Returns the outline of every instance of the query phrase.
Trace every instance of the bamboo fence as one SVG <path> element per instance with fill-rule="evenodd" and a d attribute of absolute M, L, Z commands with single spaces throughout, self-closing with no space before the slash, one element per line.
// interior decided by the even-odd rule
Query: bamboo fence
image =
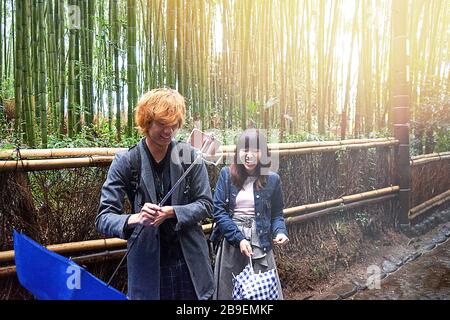
<path fill-rule="evenodd" d="M 357 207 L 393 198 L 399 190 L 398 186 L 394 186 L 385 188 L 348 196 L 344 196 L 339 199 L 335 199 L 318 203 L 284 209 L 283 213 L 286 218 L 287 223 L 301 222 L 313 219 L 326 213 L 330 213 L 349 208 Z M 128 243 L 124 240 L 116 238 L 104 239 L 84 241 L 69 243 L 50 245 L 46 248 L 60 254 L 65 254 L 77 252 L 84 252 L 98 250 L 107 250 L 117 248 L 123 248 Z M 14 259 L 14 250 L 0 252 L 0 263 L 11 263 Z M 212 224 L 204 224 L 202 226 L 204 233 L 210 233 Z M 312 213 L 304 214 L 309 211 L 313 211 Z M 326 211 L 317 209 L 325 209 Z"/>
<path fill-rule="evenodd" d="M 126 150 L 122 148 L 80 148 L 80 150 L 76 149 L 65 149 L 60 151 L 57 149 L 39 149 L 35 152 L 32 150 L 22 150 L 20 153 L 14 150 L 8 150 L 0 153 L 0 158 L 6 158 L 17 157 L 17 160 L 4 160 L 0 161 L 0 172 L 15 171 L 28 171 L 51 170 L 70 168 L 108 166 L 114 158 L 115 153 Z M 355 140 L 342 141 L 294 143 L 287 146 L 282 146 L 285 144 L 272 145 L 270 149 L 273 155 L 283 156 L 288 155 L 300 155 L 304 154 L 333 152 L 337 151 L 395 146 L 399 142 L 394 139 L 381 139 L 375 142 L 367 142 L 368 140 Z M 223 146 L 222 151 L 213 157 L 209 157 L 208 160 L 217 161 L 220 157 L 225 161 L 234 157 L 234 152 L 228 152 L 227 150 L 234 150 L 234 146 Z M 68 158 L 48 159 L 32 159 L 39 157 L 66 157 Z M 275 148 L 282 147 L 278 149 Z"/>
<path fill-rule="evenodd" d="M 409 219 L 412 220 L 432 209 L 450 200 L 450 190 L 447 190 L 447 191 L 440 194 L 428 200 L 413 208 L 409 211 Z"/>

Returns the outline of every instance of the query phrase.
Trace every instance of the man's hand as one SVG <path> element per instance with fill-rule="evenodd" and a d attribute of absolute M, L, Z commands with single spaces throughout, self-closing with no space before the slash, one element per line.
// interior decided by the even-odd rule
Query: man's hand
<path fill-rule="evenodd" d="M 138 224 L 140 224 L 144 226 L 149 226 L 153 224 L 155 220 L 158 213 L 162 208 L 152 203 L 145 203 L 140 212 L 135 214 L 131 215 L 128 221 L 128 225 L 130 226 L 134 226 Z"/>
<path fill-rule="evenodd" d="M 165 207 L 160 207 L 160 209 L 155 214 L 153 223 L 150 225 L 157 227 L 159 227 L 167 218 L 171 218 L 175 217 L 175 213 L 173 207 L 171 206 L 163 206 Z"/>

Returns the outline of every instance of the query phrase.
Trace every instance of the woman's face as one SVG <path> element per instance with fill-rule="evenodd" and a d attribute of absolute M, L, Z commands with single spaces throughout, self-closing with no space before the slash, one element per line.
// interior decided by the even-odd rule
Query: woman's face
<path fill-rule="evenodd" d="M 246 150 L 242 149 L 239 152 L 239 158 L 241 163 L 242 163 L 249 174 L 252 174 L 255 170 L 260 160 L 261 155 L 261 151 L 257 149 L 250 149 Z"/>

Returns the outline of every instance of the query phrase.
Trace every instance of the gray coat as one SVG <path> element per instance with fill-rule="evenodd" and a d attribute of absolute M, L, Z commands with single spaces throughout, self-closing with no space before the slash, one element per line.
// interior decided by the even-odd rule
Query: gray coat
<path fill-rule="evenodd" d="M 211 214 L 213 209 L 211 191 L 205 163 L 196 164 L 190 173 L 191 179 L 190 187 L 183 181 L 173 193 L 171 202 L 177 219 L 176 229 L 179 235 L 182 251 L 187 264 L 198 299 L 202 300 L 210 298 L 214 291 L 213 274 L 208 252 L 208 246 L 200 222 Z M 109 169 L 107 178 L 102 188 L 99 208 L 95 223 L 98 231 L 108 235 L 128 240 L 128 249 L 139 228 L 127 229 L 126 225 L 130 214 L 125 214 L 123 210 L 124 198 L 131 190 L 130 182 L 131 178 L 130 153 L 126 151 L 116 155 Z M 130 299 L 137 299 L 156 300 L 160 298 L 160 257 L 159 228 L 151 227 L 145 227 L 128 256 L 127 260 L 128 276 L 128 295 Z M 134 212 L 138 213 L 145 202 L 157 203 L 152 169 L 145 151 L 140 144 L 145 143 L 143 138 L 136 148 L 140 148 L 141 164 L 141 179 L 134 203 Z M 184 171 L 181 161 L 188 164 L 194 156 L 194 149 L 189 144 L 172 141 L 172 152 L 170 164 L 171 185 L 173 186 Z M 189 204 L 189 193 L 191 200 Z"/>

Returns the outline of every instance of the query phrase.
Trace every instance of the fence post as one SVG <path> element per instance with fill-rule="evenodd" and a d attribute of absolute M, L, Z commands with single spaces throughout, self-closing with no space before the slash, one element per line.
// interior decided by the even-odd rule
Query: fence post
<path fill-rule="evenodd" d="M 399 193 L 399 202 L 400 206 L 399 221 L 401 225 L 405 225 L 409 223 L 408 215 L 410 208 L 410 196 L 411 190 L 409 144 L 410 110 L 408 63 L 407 30 L 408 4 L 408 0 L 396 0 L 392 2 L 392 25 L 391 60 L 391 88 L 394 123 L 394 137 L 399 140 L 399 145 L 396 153 L 396 168 L 398 183 L 400 188 Z"/>

